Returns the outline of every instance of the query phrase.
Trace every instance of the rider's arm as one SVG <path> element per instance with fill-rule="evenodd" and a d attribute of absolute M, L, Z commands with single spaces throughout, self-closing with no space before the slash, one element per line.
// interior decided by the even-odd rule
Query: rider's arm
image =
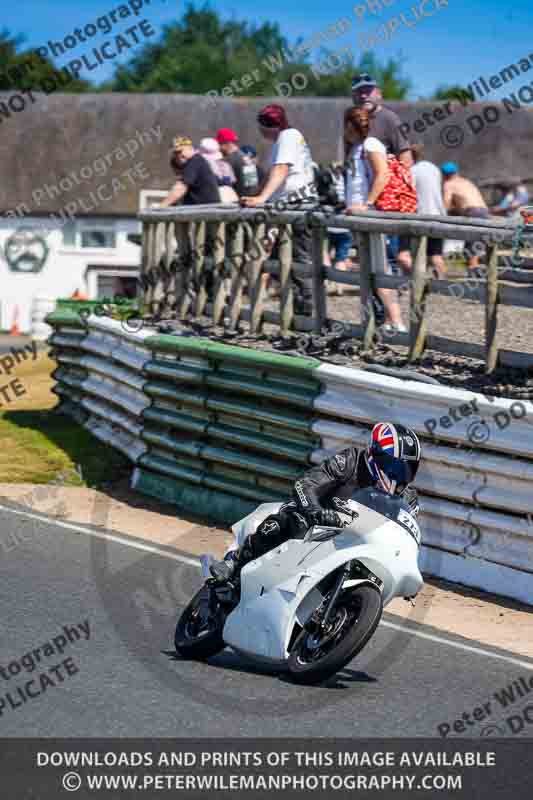
<path fill-rule="evenodd" d="M 343 484 L 353 476 L 357 462 L 357 450 L 352 447 L 344 450 L 307 471 L 295 484 L 293 491 L 293 497 L 301 513 L 308 514 L 321 509 L 321 501 L 325 495 L 332 491 L 338 486 Z"/>

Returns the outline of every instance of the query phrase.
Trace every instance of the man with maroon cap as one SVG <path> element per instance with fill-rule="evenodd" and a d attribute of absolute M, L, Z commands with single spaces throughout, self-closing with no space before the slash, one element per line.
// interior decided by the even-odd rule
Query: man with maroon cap
<path fill-rule="evenodd" d="M 252 194 L 247 188 L 244 178 L 244 173 L 245 161 L 238 144 L 239 138 L 236 132 L 229 128 L 222 128 L 217 131 L 216 139 L 225 158 L 233 168 L 237 181 L 234 188 L 239 196 L 246 196 Z"/>

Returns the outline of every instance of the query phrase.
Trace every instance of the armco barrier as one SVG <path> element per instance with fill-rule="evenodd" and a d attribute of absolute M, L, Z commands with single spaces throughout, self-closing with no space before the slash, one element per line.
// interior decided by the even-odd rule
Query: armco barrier
<path fill-rule="evenodd" d="M 533 487 L 533 404 L 522 402 L 522 416 L 501 427 L 494 423 L 495 413 L 510 412 L 513 400 L 487 398 L 471 392 L 381 376 L 355 369 L 322 364 L 311 358 L 299 358 L 215 343 L 195 337 L 156 335 L 152 332 L 126 333 L 116 320 L 91 318 L 85 326 L 73 312 L 53 312 L 46 321 L 55 329 L 50 341 L 59 366 L 54 374 L 63 409 L 100 438 L 128 454 L 134 465 L 132 484 L 138 490 L 178 505 L 185 512 L 199 512 L 230 525 L 260 502 L 286 498 L 297 475 L 347 443 L 365 444 L 372 422 L 382 418 L 412 426 L 422 437 L 423 461 L 415 484 L 420 492 L 423 539 L 421 569 L 431 574 L 533 604 L 533 525 L 528 518 Z M 439 420 L 472 401 L 477 414 L 466 415 L 449 427 L 438 424 L 430 437 L 425 422 L 431 418 Z M 490 433 L 487 442 L 474 446 L 468 441 L 468 425 L 484 419 Z"/>

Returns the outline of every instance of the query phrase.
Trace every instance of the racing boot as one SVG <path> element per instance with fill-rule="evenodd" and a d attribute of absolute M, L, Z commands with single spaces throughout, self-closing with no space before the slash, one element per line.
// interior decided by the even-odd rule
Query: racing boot
<path fill-rule="evenodd" d="M 210 566 L 210 573 L 219 583 L 234 582 L 238 580 L 242 569 L 248 562 L 254 559 L 256 555 L 250 541 L 251 537 L 248 536 L 241 548 L 228 552 L 221 561 L 214 561 Z"/>
<path fill-rule="evenodd" d="M 239 550 L 231 551 L 225 555 L 223 560 L 213 562 L 210 566 L 210 572 L 212 576 L 217 582 L 222 584 L 230 581 L 237 576 L 241 569 L 237 570 L 239 559 Z"/>
<path fill-rule="evenodd" d="M 262 556 L 274 547 L 279 545 L 288 538 L 283 532 L 283 523 L 278 515 L 269 515 L 258 527 L 256 532 L 247 536 L 241 548 L 230 552 L 225 555 L 223 560 L 213 562 L 210 567 L 210 573 L 218 582 L 223 583 L 230 581 L 235 582 L 239 578 L 242 568 L 251 561 Z"/>

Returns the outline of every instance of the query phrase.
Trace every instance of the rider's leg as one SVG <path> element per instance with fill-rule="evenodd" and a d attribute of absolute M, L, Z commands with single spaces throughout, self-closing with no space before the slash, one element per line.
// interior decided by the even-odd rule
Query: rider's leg
<path fill-rule="evenodd" d="M 240 548 L 227 554 L 222 561 L 212 563 L 210 569 L 212 575 L 219 580 L 224 581 L 237 577 L 244 565 L 260 557 L 281 544 L 291 537 L 291 528 L 289 515 L 281 509 L 278 514 L 270 515 L 261 522 L 256 531 L 247 537 Z"/>

